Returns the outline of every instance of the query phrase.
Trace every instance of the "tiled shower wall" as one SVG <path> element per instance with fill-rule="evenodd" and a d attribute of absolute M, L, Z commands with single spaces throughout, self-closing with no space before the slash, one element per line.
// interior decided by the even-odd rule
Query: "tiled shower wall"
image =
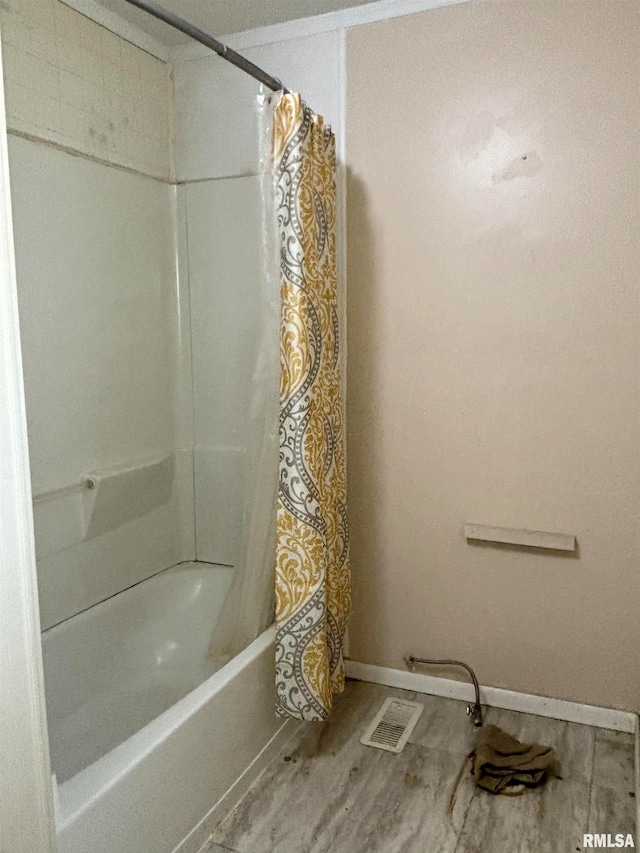
<path fill-rule="evenodd" d="M 56 143 L 82 153 L 159 178 L 167 180 L 170 172 L 170 138 L 168 128 L 170 73 L 167 64 L 126 41 L 58 0 L 0 0 L 0 25 L 2 36 L 8 130 Z"/>

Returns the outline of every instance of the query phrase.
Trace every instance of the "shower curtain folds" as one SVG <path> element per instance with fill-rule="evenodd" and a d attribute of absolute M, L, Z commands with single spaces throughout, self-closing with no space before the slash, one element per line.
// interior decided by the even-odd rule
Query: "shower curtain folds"
<path fill-rule="evenodd" d="M 281 376 L 279 434 L 280 449 L 276 568 L 276 679 L 278 715 L 316 722 L 327 717 L 335 694 L 344 688 L 343 642 L 350 611 L 350 582 L 343 417 L 339 353 L 335 217 L 336 168 L 335 139 L 329 127 L 303 103 L 298 94 L 275 95 L 272 119 L 272 148 L 273 178 L 280 252 L 281 318 L 280 357 Z"/>

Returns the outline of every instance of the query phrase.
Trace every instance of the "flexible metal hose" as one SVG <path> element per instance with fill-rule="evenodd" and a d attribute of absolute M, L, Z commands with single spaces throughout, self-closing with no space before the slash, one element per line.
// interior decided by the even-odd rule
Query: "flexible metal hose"
<path fill-rule="evenodd" d="M 479 684 L 476 676 L 472 668 L 464 662 L 450 659 L 428 659 L 415 657 L 411 655 L 407 655 L 404 659 L 406 664 L 411 670 L 415 669 L 415 664 L 418 663 L 430 665 L 457 666 L 466 670 L 470 677 L 473 683 L 475 694 L 475 704 L 467 706 L 467 713 L 474 716 L 474 724 L 477 728 L 483 725 L 482 712 L 480 701 L 480 697 Z"/>

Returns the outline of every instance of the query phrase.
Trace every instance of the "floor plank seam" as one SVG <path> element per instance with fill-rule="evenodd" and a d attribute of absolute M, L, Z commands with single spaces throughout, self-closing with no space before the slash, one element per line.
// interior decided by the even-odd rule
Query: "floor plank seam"
<path fill-rule="evenodd" d="M 473 804 L 478 793 L 477 788 L 474 788 L 473 794 L 470 799 L 462 822 L 460 831 L 456 839 L 456 843 L 454 848 L 453 853 L 458 853 L 460 846 L 464 833 L 469 815 Z"/>
<path fill-rule="evenodd" d="M 590 763 L 589 786 L 587 811 L 586 820 L 586 825 L 584 828 L 584 833 L 588 832 L 590 826 L 592 805 L 592 798 L 594 779 L 595 760 L 596 746 L 598 737 L 597 728 L 594 732 L 592 752 Z"/>

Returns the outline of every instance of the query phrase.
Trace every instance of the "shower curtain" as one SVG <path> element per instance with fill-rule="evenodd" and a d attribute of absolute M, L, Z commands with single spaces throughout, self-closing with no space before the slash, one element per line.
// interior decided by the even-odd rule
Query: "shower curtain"
<path fill-rule="evenodd" d="M 329 127 L 303 103 L 299 95 L 285 93 L 274 97 L 272 120 L 273 187 L 279 240 L 281 309 L 280 350 L 279 487 L 277 513 L 276 578 L 276 679 L 278 715 L 309 721 L 326 719 L 335 694 L 344 688 L 343 642 L 350 611 L 350 583 L 343 418 L 339 354 L 335 222 L 336 211 L 335 194 L 336 172 L 335 139 Z"/>

